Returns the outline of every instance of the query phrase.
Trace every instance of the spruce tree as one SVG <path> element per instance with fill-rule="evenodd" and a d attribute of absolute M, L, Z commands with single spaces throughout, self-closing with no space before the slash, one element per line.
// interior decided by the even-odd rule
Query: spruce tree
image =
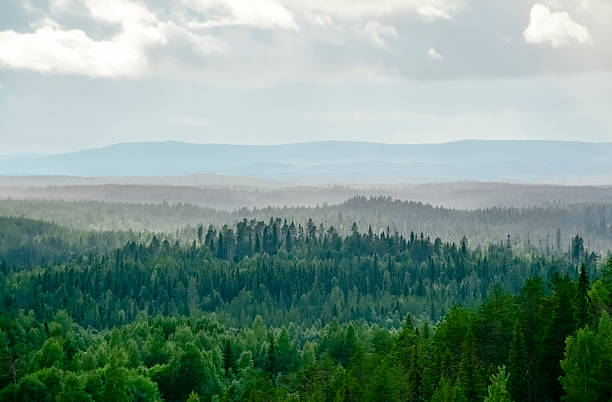
<path fill-rule="evenodd" d="M 197 236 L 198 244 L 201 245 L 203 240 L 203 225 L 199 225 L 198 228 L 197 232 Z"/>
<path fill-rule="evenodd" d="M 491 375 L 491 383 L 488 387 L 488 396 L 484 400 L 484 402 L 511 402 L 510 394 L 507 389 L 508 375 L 506 373 L 506 369 L 503 365 L 498 368 L 498 373 Z"/>
<path fill-rule="evenodd" d="M 469 329 L 464 340 L 462 348 L 462 359 L 460 365 L 460 377 L 466 398 L 471 401 L 481 400 L 484 396 L 484 387 L 482 379 L 482 371 L 480 362 L 476 353 L 476 349 L 475 340 L 471 329 Z"/>
<path fill-rule="evenodd" d="M 544 335 L 541 341 L 539 360 L 540 396 L 545 399 L 559 400 L 562 394 L 562 390 L 558 378 L 563 374 L 559 363 L 563 358 L 566 337 L 572 333 L 576 328 L 572 303 L 575 292 L 574 284 L 570 281 L 568 277 L 557 277 L 553 279 L 554 285 L 553 306 L 551 320 L 545 331 Z"/>
<path fill-rule="evenodd" d="M 517 401 L 524 401 L 528 400 L 528 387 L 529 387 L 527 375 L 528 371 L 527 356 L 525 346 L 523 330 L 518 319 L 517 319 L 514 324 L 512 339 L 509 352 L 508 361 L 509 365 L 508 382 L 508 387 L 513 399 Z"/>
<path fill-rule="evenodd" d="M 575 314 L 576 323 L 580 329 L 591 322 L 592 315 L 591 312 L 591 301 L 588 293 L 589 291 L 588 276 L 587 278 L 585 263 L 581 264 L 578 285 L 576 291 Z"/>
<path fill-rule="evenodd" d="M 278 372 L 277 356 L 274 338 L 274 334 L 270 333 L 268 335 L 268 349 L 266 363 L 265 368 L 268 374 L 273 378 L 275 377 Z"/>

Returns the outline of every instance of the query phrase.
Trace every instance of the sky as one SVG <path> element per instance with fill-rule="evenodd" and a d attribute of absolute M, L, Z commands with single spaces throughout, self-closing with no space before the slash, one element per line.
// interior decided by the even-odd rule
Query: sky
<path fill-rule="evenodd" d="M 65 152 L 122 142 L 171 140 L 202 143 L 269 144 L 325 140 L 345 140 L 402 143 L 444 142 L 465 139 L 537 139 L 612 142 L 612 0 L 597 0 L 175 0 L 1 0 L 0 5 L 0 154 Z"/>

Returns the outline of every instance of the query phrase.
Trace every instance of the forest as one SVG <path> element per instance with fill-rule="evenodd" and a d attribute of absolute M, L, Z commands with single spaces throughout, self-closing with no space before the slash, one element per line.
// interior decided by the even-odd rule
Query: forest
<path fill-rule="evenodd" d="M 322 203 L 317 206 L 308 207 L 298 206 L 238 208 L 233 210 L 216 209 L 191 203 L 176 203 L 162 202 L 148 203 L 124 202 L 48 200 L 44 199 L 26 200 L 8 199 L 0 201 L 0 216 L 22 217 L 51 222 L 74 229 L 89 231 L 163 232 L 186 241 L 194 237 L 198 226 L 203 223 L 221 227 L 225 225 L 234 226 L 243 219 L 268 221 L 272 217 L 304 224 L 310 219 L 327 227 L 333 226 L 342 236 L 350 234 L 354 223 L 364 230 L 371 226 L 374 232 L 379 233 L 388 229 L 407 237 L 411 232 L 426 233 L 433 238 L 440 237 L 448 241 L 459 243 L 465 235 L 472 244 L 485 247 L 492 242 L 505 241 L 509 233 L 514 244 L 526 249 L 537 248 L 547 250 L 548 255 L 565 248 L 575 234 L 580 233 L 589 249 L 606 254 L 612 243 L 612 202 L 557 203 L 553 202 L 521 207 L 513 206 L 491 206 L 471 210 L 447 208 L 414 201 L 404 201 L 384 196 L 355 196 L 339 204 Z"/>
<path fill-rule="evenodd" d="M 246 218 L 221 225 L 201 223 L 176 232 L 89 231 L 26 218 L 0 217 L 0 400 L 13 401 L 229 401 L 234 400 L 271 401 L 574 401 L 609 400 L 612 396 L 612 321 L 612 257 L 589 248 L 582 234 L 572 234 L 566 244 L 525 247 L 510 237 L 485 244 L 473 244 L 466 235 L 456 242 L 433 234 L 344 223 L 349 229 L 339 230 L 328 222 L 301 218 L 271 217 L 265 220 Z M 358 198 L 354 202 L 381 202 Z"/>

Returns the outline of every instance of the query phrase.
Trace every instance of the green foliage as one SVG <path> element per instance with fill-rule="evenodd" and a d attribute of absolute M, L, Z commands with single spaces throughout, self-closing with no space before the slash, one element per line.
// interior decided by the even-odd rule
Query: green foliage
<path fill-rule="evenodd" d="M 512 335 L 512 341 L 510 347 L 508 358 L 508 365 L 509 369 L 508 378 L 508 389 L 513 399 L 517 401 L 521 401 L 528 400 L 529 381 L 528 376 L 528 366 L 527 353 L 524 336 L 524 330 L 519 319 L 517 319 L 514 324 Z"/>
<path fill-rule="evenodd" d="M 609 400 L 612 396 L 612 325 L 608 316 L 612 286 L 612 259 L 603 270 L 587 257 L 578 276 L 571 259 L 519 253 L 505 243 L 472 249 L 464 238 L 459 245 L 413 233 L 406 238 L 390 231 L 360 233 L 357 223 L 344 238 L 335 229 L 309 222 L 304 226 L 274 218 L 267 223 L 243 220 L 237 228 L 212 228 L 184 246 L 156 233 L 148 242 L 131 241 L 114 251 L 72 256 L 33 266 L 5 265 L 0 288 L 0 400 L 85 401 L 231 401 L 235 400 L 380 401 L 410 401 Z M 590 290 L 587 271 L 596 279 Z"/>
<path fill-rule="evenodd" d="M 65 309 L 80 324 L 100 329 L 129 323 L 141 315 L 197 315 L 203 312 L 215 312 L 230 326 L 246 326 L 259 314 L 266 324 L 279 327 L 290 321 L 308 325 L 324 325 L 334 320 L 345 322 L 361 319 L 387 327 L 398 327 L 407 314 L 435 322 L 457 304 L 472 307 L 479 305 L 492 291 L 501 296 L 503 290 L 517 293 L 530 275 L 550 276 L 553 272 L 571 275 L 575 269 L 567 260 L 515 253 L 502 244 L 491 244 L 485 249 L 470 249 L 465 239 L 460 246 L 412 233 L 407 239 L 396 232 L 384 231 L 379 234 L 353 232 L 343 239 L 333 227 L 316 226 L 312 221 L 306 227 L 278 219 L 267 222 L 242 220 L 235 231 L 226 225 L 219 230 L 210 226 L 201 245 L 195 239 L 184 245 L 156 235 L 148 242 L 131 241 L 112 252 L 77 256 L 66 262 L 55 262 L 28 269 L 7 266 L 6 275 L 0 283 L 0 305 L 4 311 L 34 310 L 40 319 L 49 320 L 58 309 Z M 491 338 L 478 340 L 499 366 L 508 339 L 501 339 L 512 325 L 502 308 L 510 308 L 497 296 L 483 307 L 487 313 L 478 331 L 491 333 Z M 494 287 L 501 282 L 504 288 Z"/>
<path fill-rule="evenodd" d="M 578 284 L 576 291 L 575 312 L 575 320 L 578 327 L 583 327 L 588 324 L 592 324 L 592 311 L 591 300 L 589 294 L 589 284 L 584 262 L 580 267 L 580 271 L 579 275 Z"/>
<path fill-rule="evenodd" d="M 551 301 L 552 309 L 550 320 L 544 331 L 541 341 L 539 360 L 539 369 L 540 373 L 546 373 L 539 385 L 538 389 L 542 398 L 556 400 L 560 399 L 562 392 L 558 379 L 562 374 L 560 363 L 563 357 L 565 340 L 567 336 L 571 335 L 576 328 L 576 323 L 574 317 L 574 311 L 572 302 L 575 292 L 575 284 L 570 281 L 567 277 L 556 277 L 553 284 L 554 288 L 554 293 Z"/>
<path fill-rule="evenodd" d="M 605 314 L 600 320 L 598 328 L 595 332 L 588 327 L 579 329 L 575 335 L 567 338 L 564 359 L 560 362 L 565 374 L 560 380 L 566 395 L 565 399 L 569 401 L 584 401 L 609 400 L 612 396 L 612 390 L 610 384 L 610 379 L 612 375 L 612 325 L 609 317 Z"/>
<path fill-rule="evenodd" d="M 488 387 L 488 394 L 483 401 L 488 402 L 511 402 L 511 397 L 509 392 L 507 389 L 508 378 L 508 374 L 506 374 L 506 367 L 502 365 L 498 368 L 498 372 L 491 376 L 491 383 Z"/>

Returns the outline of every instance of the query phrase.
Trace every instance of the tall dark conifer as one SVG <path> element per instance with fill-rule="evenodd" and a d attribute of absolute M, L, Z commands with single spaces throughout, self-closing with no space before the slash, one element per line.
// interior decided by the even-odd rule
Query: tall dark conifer
<path fill-rule="evenodd" d="M 568 277 L 557 277 L 553 279 L 554 284 L 553 306 L 550 323 L 548 325 L 541 340 L 541 346 L 539 349 L 539 372 L 538 376 L 540 380 L 539 393 L 541 398 L 547 400 L 560 400 L 562 393 L 562 389 L 558 379 L 563 374 L 561 369 L 560 362 L 563 358 L 566 338 L 575 330 L 576 326 L 574 318 L 574 310 L 572 304 L 575 293 L 575 286 Z"/>
<path fill-rule="evenodd" d="M 509 390 L 514 401 L 525 401 L 529 400 L 529 396 L 528 391 L 529 387 L 528 378 L 528 368 L 527 355 L 525 346 L 523 329 L 518 319 L 514 324 L 511 343 L 508 358 L 508 372 L 509 376 L 508 383 Z"/>
<path fill-rule="evenodd" d="M 591 324 L 592 313 L 591 312 L 591 301 L 588 293 L 589 291 L 588 276 L 587 278 L 585 263 L 581 264 L 578 285 L 576 290 L 575 313 L 576 324 L 581 328 L 588 324 Z"/>

